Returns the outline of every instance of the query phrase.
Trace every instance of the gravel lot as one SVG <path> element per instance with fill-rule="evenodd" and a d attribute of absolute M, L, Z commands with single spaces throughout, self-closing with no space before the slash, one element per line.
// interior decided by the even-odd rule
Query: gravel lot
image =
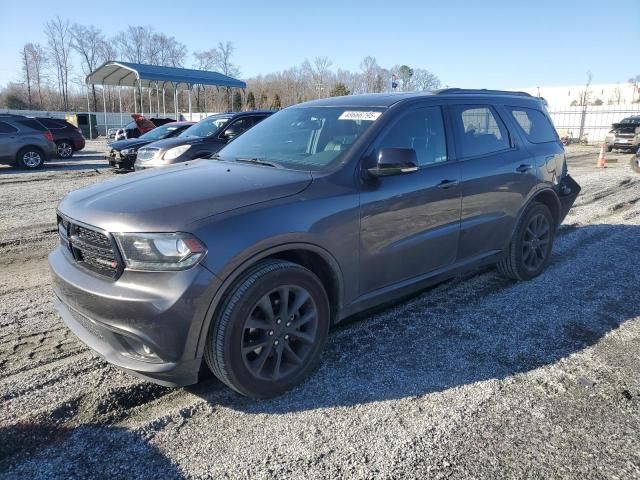
<path fill-rule="evenodd" d="M 629 169 L 629 154 L 610 154 L 608 169 L 596 169 L 597 148 L 575 146 L 569 151 L 571 172 L 584 189 L 559 232 L 549 270 L 531 283 L 512 283 L 488 269 L 448 281 L 392 307 L 353 320 L 333 331 L 321 367 L 306 384 L 275 400 L 256 402 L 238 396 L 212 378 L 190 389 L 169 389 L 140 381 L 100 361 L 69 332 L 54 311 L 46 256 L 56 243 L 55 206 L 71 190 L 117 176 L 105 168 L 102 144 L 90 142 L 85 152 L 70 162 L 55 162 L 42 171 L 29 174 L 0 166 L 0 449 L 0 475 L 4 478 L 364 478 L 640 478 L 640 303 L 637 296 L 640 283 L 640 176 Z"/>

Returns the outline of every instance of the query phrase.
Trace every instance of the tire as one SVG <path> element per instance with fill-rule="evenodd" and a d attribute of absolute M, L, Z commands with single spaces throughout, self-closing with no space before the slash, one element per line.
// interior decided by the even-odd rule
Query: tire
<path fill-rule="evenodd" d="M 541 274 L 547 266 L 550 261 L 556 227 L 552 214 L 547 206 L 534 201 L 523 214 L 514 233 L 503 258 L 497 265 L 498 271 L 505 277 L 518 280 L 529 280 Z M 543 235 L 545 225 L 547 229 Z"/>
<path fill-rule="evenodd" d="M 68 159 L 72 157 L 74 152 L 73 145 L 69 142 L 65 140 L 60 141 L 56 142 L 57 150 L 57 156 L 62 159 Z"/>
<path fill-rule="evenodd" d="M 606 146 L 606 151 L 608 152 L 612 152 L 613 150 L 613 146 Z"/>
<path fill-rule="evenodd" d="M 213 320 L 207 336 L 204 357 L 208 366 L 217 378 L 242 395 L 254 398 L 268 398 L 280 395 L 303 381 L 317 366 L 328 334 L 330 323 L 330 311 L 328 297 L 320 280 L 309 270 L 294 263 L 278 260 L 267 260 L 258 263 L 236 282 Z M 287 298 L 287 314 L 282 311 L 282 298 Z M 289 307 L 296 311 L 289 312 Z"/>
<path fill-rule="evenodd" d="M 35 147 L 25 147 L 18 152 L 16 159 L 16 163 L 18 167 L 23 169 L 34 170 L 42 167 L 44 163 L 45 159 L 45 155 L 39 148 Z"/>
<path fill-rule="evenodd" d="M 631 167 L 636 173 L 640 173 L 640 155 L 635 155 L 637 156 L 633 156 L 630 161 Z"/>

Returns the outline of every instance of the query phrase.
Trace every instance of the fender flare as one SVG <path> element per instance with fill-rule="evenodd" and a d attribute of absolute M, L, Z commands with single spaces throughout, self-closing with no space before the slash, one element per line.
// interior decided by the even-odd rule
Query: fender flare
<path fill-rule="evenodd" d="M 207 309 L 198 337 L 196 352 L 196 358 L 202 358 L 207 334 L 212 320 L 217 311 L 223 297 L 244 272 L 261 260 L 271 256 L 275 254 L 291 250 L 305 250 L 320 255 L 329 265 L 334 274 L 337 281 L 337 297 L 336 302 L 337 308 L 336 317 L 338 317 L 338 312 L 342 310 L 343 288 L 343 277 L 341 269 L 336 259 L 325 249 L 315 244 L 302 242 L 294 242 L 292 243 L 286 243 L 267 248 L 246 258 L 227 275 L 215 293 Z"/>
<path fill-rule="evenodd" d="M 552 194 L 556 204 L 555 212 L 551 212 L 555 219 L 561 219 L 562 206 L 557 192 L 550 186 L 546 186 L 531 192 L 527 199 L 519 211 L 509 236 L 509 242 L 510 242 L 521 219 L 528 207 L 542 194 L 547 192 Z M 560 225 L 556 225 L 557 228 Z"/>

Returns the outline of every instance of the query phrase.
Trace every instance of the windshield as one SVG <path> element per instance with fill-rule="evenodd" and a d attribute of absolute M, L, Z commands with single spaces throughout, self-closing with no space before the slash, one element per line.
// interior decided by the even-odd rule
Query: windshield
<path fill-rule="evenodd" d="M 158 127 L 145 133 L 138 138 L 142 139 L 155 140 L 167 138 L 171 134 L 181 126 L 177 125 L 168 124 L 163 126 Z"/>
<path fill-rule="evenodd" d="M 209 137 L 215 134 L 224 125 L 229 121 L 229 116 L 224 116 L 215 115 L 206 118 L 188 128 L 179 135 L 179 137 L 198 137 L 200 138 Z"/>
<path fill-rule="evenodd" d="M 253 160 L 271 163 L 297 170 L 321 170 L 338 161 L 349 148 L 374 122 L 381 114 L 383 110 L 378 108 L 323 107 L 290 107 L 271 116 L 233 141 L 219 152 L 219 157 L 224 160 Z"/>

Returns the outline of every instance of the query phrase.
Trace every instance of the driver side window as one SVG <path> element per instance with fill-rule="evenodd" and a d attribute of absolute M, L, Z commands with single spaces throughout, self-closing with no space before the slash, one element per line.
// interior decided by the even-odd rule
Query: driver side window
<path fill-rule="evenodd" d="M 419 167 L 445 162 L 447 158 L 445 131 L 440 107 L 429 107 L 416 110 L 404 116 L 391 127 L 382 138 L 378 148 L 406 148 L 415 150 Z"/>

